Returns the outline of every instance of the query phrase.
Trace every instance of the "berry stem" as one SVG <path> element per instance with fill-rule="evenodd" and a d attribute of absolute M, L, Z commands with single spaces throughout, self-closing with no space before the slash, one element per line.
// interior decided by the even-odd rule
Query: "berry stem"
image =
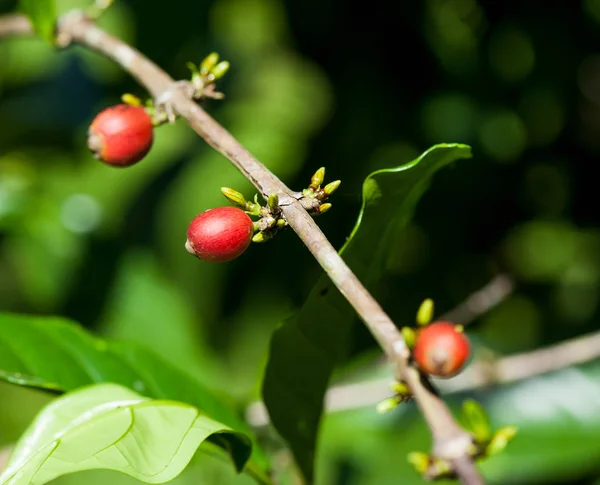
<path fill-rule="evenodd" d="M 292 191 L 261 163 L 248 152 L 236 139 L 197 104 L 182 85 L 176 82 L 165 72 L 138 51 L 99 28 L 79 10 L 67 14 L 60 19 L 57 31 L 57 44 L 63 48 L 72 42 L 77 42 L 101 53 L 118 63 L 145 87 L 158 102 L 165 103 L 178 115 L 186 119 L 192 128 L 211 146 L 231 161 L 265 198 L 277 193 L 282 212 L 287 222 L 294 230 L 367 326 L 393 365 L 396 377 L 407 384 L 424 416 L 433 435 L 435 455 L 450 462 L 462 482 L 469 485 L 476 485 L 484 483 L 468 452 L 471 444 L 469 434 L 459 426 L 444 403 L 430 385 L 422 382 L 419 372 L 409 364 L 409 351 L 400 332 L 394 323 L 346 264 L 299 201 L 302 195 Z M 24 15 L 12 14 L 0 17 L 0 38 L 9 35 L 32 35 L 34 30 Z"/>

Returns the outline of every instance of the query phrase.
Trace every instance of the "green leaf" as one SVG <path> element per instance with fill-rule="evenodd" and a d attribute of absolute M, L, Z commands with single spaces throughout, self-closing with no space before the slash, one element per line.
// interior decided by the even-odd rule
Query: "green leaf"
<path fill-rule="evenodd" d="M 109 469 L 121 472 L 148 483 L 162 483 L 173 479 L 183 471 L 200 445 L 206 440 L 219 442 L 225 438 L 230 445 L 228 451 L 237 470 L 241 471 L 250 456 L 251 444 L 249 438 L 204 415 L 196 408 L 187 404 L 163 400 L 151 400 L 121 386 L 113 384 L 97 384 L 64 395 L 44 408 L 18 442 L 0 479 L 0 485 L 41 485 L 62 475 L 90 469 Z"/>
<path fill-rule="evenodd" d="M 302 309 L 273 335 L 263 386 L 263 397 L 273 424 L 290 445 L 301 469 L 308 481 L 312 481 L 314 456 L 319 423 L 322 415 L 324 394 L 335 366 L 342 361 L 346 353 L 355 316 L 354 311 L 333 285 L 327 275 L 323 275 L 310 294 Z M 385 270 L 385 260 L 390 248 L 400 242 L 396 240 L 397 232 L 410 221 L 415 206 L 435 172 L 451 162 L 471 156 L 470 146 L 457 144 L 442 144 L 431 148 L 414 161 L 398 167 L 376 171 L 368 176 L 363 185 L 363 203 L 357 222 L 348 240 L 340 252 L 349 266 L 370 291 L 374 291 Z"/>
<path fill-rule="evenodd" d="M 0 313 L 0 379 L 16 384 L 60 393 L 89 385 L 109 382 L 121 385 L 153 398 L 175 400 L 193 405 L 209 417 L 234 429 L 252 435 L 250 428 L 229 406 L 226 398 L 216 395 L 191 376 L 176 368 L 143 347 L 125 342 L 111 342 L 93 336 L 76 324 L 65 319 Z M 266 469 L 266 457 L 256 446 L 253 467 L 257 469 Z M 227 448 L 231 444 L 223 441 L 220 446 Z"/>
<path fill-rule="evenodd" d="M 20 0 L 20 8 L 30 20 L 36 33 L 52 44 L 54 44 L 55 27 L 57 18 L 56 7 L 56 0 Z"/>

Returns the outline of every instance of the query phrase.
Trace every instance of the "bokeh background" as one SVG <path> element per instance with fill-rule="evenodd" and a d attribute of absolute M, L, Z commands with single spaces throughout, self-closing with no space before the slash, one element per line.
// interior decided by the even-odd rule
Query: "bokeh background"
<path fill-rule="evenodd" d="M 492 350 L 500 355 L 527 351 L 598 330 L 600 285 L 600 221 L 596 172 L 600 150 L 600 1 L 441 0 L 348 2 L 331 0 L 229 0 L 197 1 L 117 0 L 100 24 L 133 44 L 177 78 L 187 77 L 186 61 L 198 62 L 213 49 L 232 62 L 232 69 L 219 86 L 227 95 L 225 101 L 207 103 L 207 109 L 289 186 L 302 189 L 316 169 L 325 164 L 329 180 L 343 179 L 331 212 L 318 221 L 337 248 L 350 232 L 360 206 L 360 183 L 373 170 L 405 163 L 436 142 L 463 142 L 473 145 L 474 157 L 439 172 L 389 259 L 383 305 L 399 323 L 411 322 L 420 300 L 432 296 L 440 312 L 450 310 L 500 272 L 510 273 L 518 285 L 514 295 L 475 321 L 468 331 L 479 353 Z M 183 248 L 187 224 L 198 212 L 225 203 L 218 188 L 228 185 L 250 196 L 255 192 L 227 161 L 207 147 L 182 121 L 158 130 L 153 151 L 140 165 L 117 171 L 94 160 L 85 147 L 87 125 L 96 113 L 128 91 L 143 97 L 145 92 L 113 63 L 79 47 L 55 53 L 40 39 L 3 39 L 0 44 L 0 310 L 66 316 L 104 336 L 141 342 L 218 390 L 232 394 L 242 408 L 258 397 L 270 332 L 302 303 L 321 271 L 291 230 L 227 265 L 206 265 L 190 257 Z M 518 424 L 521 433 L 508 449 L 482 466 L 490 483 L 600 483 L 600 361 L 514 384 L 448 397 L 455 406 L 468 395 L 484 402 L 495 425 Z M 429 436 L 413 404 L 397 412 L 378 416 L 373 406 L 330 414 L 324 421 L 318 464 L 319 484 L 385 485 L 422 483 L 406 462 L 407 451 L 429 449 Z M 13 443 L 48 396 L 0 383 L 0 445 Z M 200 455 L 176 483 L 244 484 L 252 482 Z M 368 333 L 358 329 L 350 376 L 379 355 Z M 61 483 L 135 483 L 132 479 L 102 471 L 62 478 Z M 80 0 L 59 0 L 61 12 L 88 3 Z M 13 10 L 16 2 L 0 0 L 0 13 Z"/>

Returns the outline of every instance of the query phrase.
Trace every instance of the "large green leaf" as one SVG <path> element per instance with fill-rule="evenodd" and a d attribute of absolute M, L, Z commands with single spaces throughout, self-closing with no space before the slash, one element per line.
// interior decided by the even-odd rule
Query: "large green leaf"
<path fill-rule="evenodd" d="M 20 8 L 29 18 L 36 32 L 42 37 L 51 43 L 54 43 L 54 32 L 57 13 L 56 12 L 56 0 L 20 0 Z"/>
<path fill-rule="evenodd" d="M 269 359 L 263 384 L 263 396 L 272 422 L 280 433 L 289 443 L 300 467 L 308 481 L 312 481 L 314 456 L 319 424 L 322 415 L 324 395 L 334 368 L 345 356 L 355 315 L 351 307 L 335 288 L 327 276 L 323 275 L 312 291 L 299 313 L 275 332 L 271 342 Z M 471 156 L 470 146 L 457 144 L 435 145 L 412 162 L 398 167 L 376 171 L 368 176 L 363 185 L 363 203 L 357 222 L 348 240 L 340 252 L 349 266 L 370 290 L 374 291 L 384 271 L 385 258 L 393 244 L 403 243 L 396 240 L 397 231 L 409 222 L 416 204 L 435 172 L 451 162 Z"/>
<path fill-rule="evenodd" d="M 115 383 L 157 399 L 169 399 L 191 404 L 208 416 L 238 431 L 251 434 L 249 427 L 231 408 L 226 398 L 216 395 L 186 373 L 174 367 L 143 347 L 125 342 L 111 342 L 93 336 L 76 324 L 65 319 L 0 313 L 0 379 L 20 385 L 43 389 L 60 393 L 95 383 Z M 267 467 L 263 453 L 255 447 L 256 452 L 253 460 L 263 468 Z M 228 448 L 228 444 L 223 441 L 222 446 Z"/>
<path fill-rule="evenodd" d="M 44 408 L 18 442 L 0 479 L 0 485 L 41 485 L 61 475 L 91 469 L 109 469 L 121 472 L 148 483 L 161 483 L 171 480 L 183 471 L 200 445 L 206 440 L 220 441 L 226 438 L 229 444 L 228 451 L 237 470 L 242 470 L 251 453 L 251 442 L 247 437 L 208 417 L 191 405 L 172 401 L 148 399 L 124 387 L 113 384 L 98 384 L 65 394 Z"/>

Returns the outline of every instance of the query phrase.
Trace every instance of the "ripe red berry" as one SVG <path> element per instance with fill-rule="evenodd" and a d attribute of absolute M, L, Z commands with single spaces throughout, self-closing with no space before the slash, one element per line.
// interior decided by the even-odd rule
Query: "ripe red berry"
<path fill-rule="evenodd" d="M 417 339 L 413 351 L 413 358 L 420 368 L 426 373 L 443 377 L 451 377 L 459 372 L 467 360 L 470 354 L 470 344 L 463 332 L 450 322 L 439 321 L 426 326 L 418 332 Z"/>
<path fill-rule="evenodd" d="M 96 158 L 109 165 L 117 167 L 124 167 L 132 165 L 141 160 L 149 151 L 153 142 L 153 127 L 152 120 L 144 108 L 125 104 L 119 104 L 105 109 L 97 115 L 90 125 L 88 136 L 88 147 L 94 154 Z"/>
<path fill-rule="evenodd" d="M 187 234 L 186 249 L 192 254 L 205 261 L 212 262 L 228 262 L 241 255 L 247 248 L 252 240 L 253 232 L 253 222 L 245 212 L 238 208 L 227 206 L 207 210 L 194 218 L 188 227 Z"/>

